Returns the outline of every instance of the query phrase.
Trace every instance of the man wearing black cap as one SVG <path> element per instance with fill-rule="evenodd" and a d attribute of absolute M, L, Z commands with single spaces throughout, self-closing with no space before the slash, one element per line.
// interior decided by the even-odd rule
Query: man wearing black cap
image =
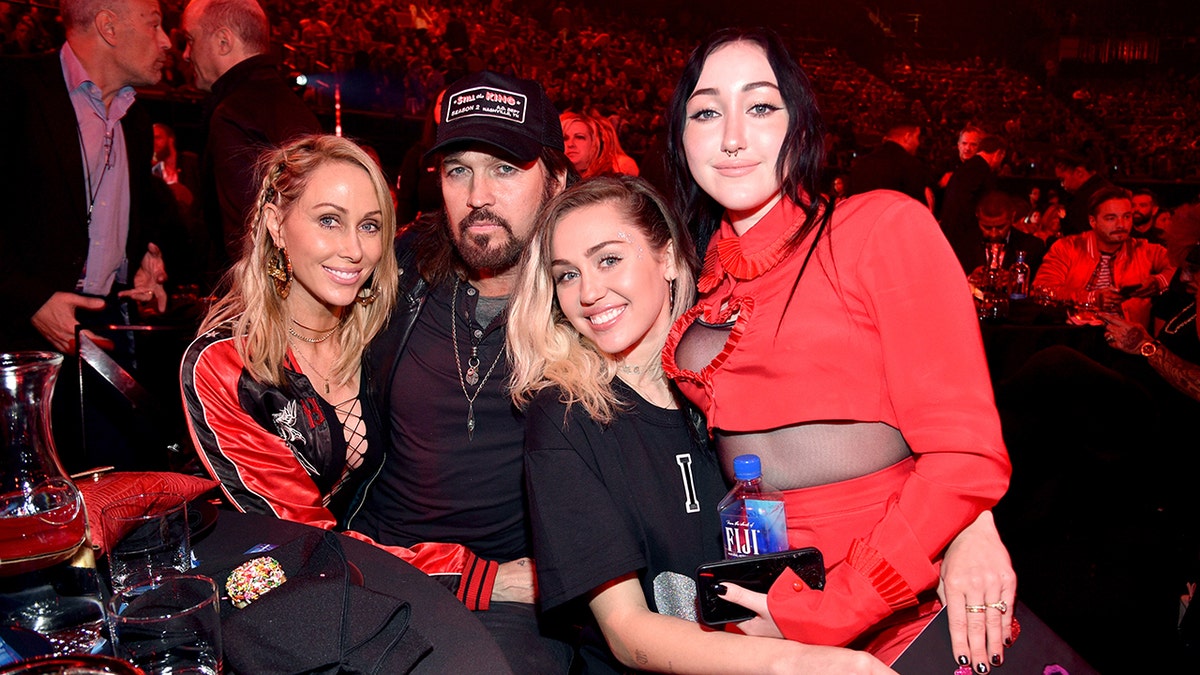
<path fill-rule="evenodd" d="M 516 673 L 567 672 L 572 648 L 541 630 L 536 609 L 536 582 L 523 489 L 523 420 L 508 398 L 503 309 L 513 290 L 518 261 L 529 240 L 541 206 L 577 178 L 564 154 L 559 114 L 538 83 L 484 71 L 464 78 L 449 86 L 440 106 L 436 143 L 429 151 L 439 169 L 444 209 L 417 220 L 397 237 L 396 248 L 400 263 L 400 297 L 388 327 L 369 347 L 366 386 L 383 420 L 388 453 L 380 473 L 366 486 L 361 509 L 350 519 L 350 528 L 376 541 L 447 584 L 493 633 Z"/>

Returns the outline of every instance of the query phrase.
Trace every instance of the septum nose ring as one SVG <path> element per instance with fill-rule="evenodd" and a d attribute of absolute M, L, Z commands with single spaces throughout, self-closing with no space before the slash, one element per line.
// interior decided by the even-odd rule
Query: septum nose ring
<path fill-rule="evenodd" d="M 730 149 L 723 149 L 723 152 L 729 157 L 736 157 L 738 153 L 738 149 L 728 150 Z"/>

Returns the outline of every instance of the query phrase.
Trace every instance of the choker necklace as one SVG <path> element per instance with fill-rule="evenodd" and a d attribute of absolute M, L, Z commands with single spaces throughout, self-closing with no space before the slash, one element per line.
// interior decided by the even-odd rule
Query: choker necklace
<path fill-rule="evenodd" d="M 451 337 L 455 360 L 461 388 L 468 403 L 468 414 L 467 421 L 468 441 L 473 440 L 473 434 L 475 423 L 473 404 L 504 353 L 503 347 L 483 377 L 481 381 L 479 375 L 479 362 L 476 345 L 471 346 L 471 356 L 468 360 L 468 367 L 464 375 L 461 364 L 459 353 L 456 331 L 457 316 L 456 307 L 457 294 L 460 287 L 460 280 L 456 277 L 455 283 L 452 293 Z M 478 387 L 473 395 L 467 393 L 467 384 Z"/>
<path fill-rule="evenodd" d="M 303 354 L 297 345 L 293 352 L 295 354 L 300 357 L 304 364 L 308 366 L 313 372 L 323 380 L 324 384 L 324 392 L 327 396 L 330 392 L 329 378 L 319 371 Z M 304 339 L 302 336 L 296 336 Z M 288 332 L 291 332 L 290 327 Z"/>
<path fill-rule="evenodd" d="M 291 322 L 303 329 L 316 333 L 321 334 L 319 338 L 311 338 L 298 333 L 290 326 L 287 327 L 287 331 L 291 336 L 311 344 L 315 344 L 323 342 L 330 338 L 342 325 L 340 322 L 332 328 L 325 331 L 321 331 L 311 328 L 300 323 L 291 318 Z"/>

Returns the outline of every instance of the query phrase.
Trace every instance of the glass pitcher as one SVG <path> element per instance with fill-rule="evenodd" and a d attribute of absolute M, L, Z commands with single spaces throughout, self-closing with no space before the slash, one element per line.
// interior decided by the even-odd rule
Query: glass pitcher
<path fill-rule="evenodd" d="M 0 661 L 42 654 L 96 653 L 107 647 L 102 596 L 82 495 L 61 466 L 51 430 L 50 401 L 63 356 L 52 352 L 17 352 L 0 354 L 0 560 L 0 629 L 4 630 Z"/>

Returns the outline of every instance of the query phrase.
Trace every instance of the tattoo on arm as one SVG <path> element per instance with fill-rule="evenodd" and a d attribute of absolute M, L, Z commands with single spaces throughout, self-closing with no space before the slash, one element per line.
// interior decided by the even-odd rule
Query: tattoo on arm
<path fill-rule="evenodd" d="M 641 665 L 645 665 L 649 663 L 649 657 L 647 653 L 641 649 L 637 649 L 635 652 L 635 661 Z"/>
<path fill-rule="evenodd" d="M 1200 401 L 1200 365 L 1193 364 L 1166 350 L 1160 348 L 1157 358 L 1151 360 L 1151 364 L 1169 384 L 1195 400 Z"/>

